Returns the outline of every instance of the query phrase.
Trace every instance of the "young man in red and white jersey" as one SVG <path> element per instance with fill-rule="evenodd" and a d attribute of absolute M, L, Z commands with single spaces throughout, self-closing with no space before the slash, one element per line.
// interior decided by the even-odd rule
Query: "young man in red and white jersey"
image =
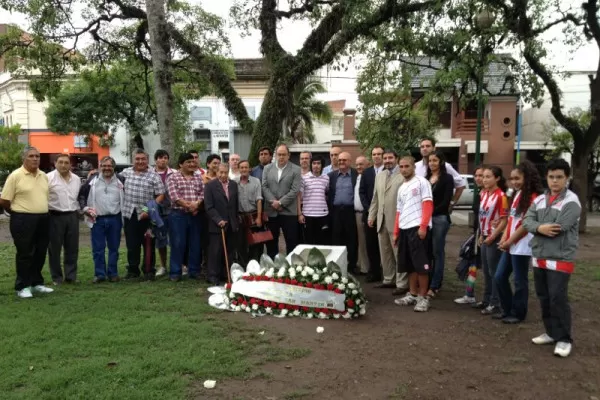
<path fill-rule="evenodd" d="M 414 311 L 419 312 L 426 312 L 429 308 L 429 301 L 427 297 L 427 293 L 429 286 L 429 273 L 432 266 L 431 243 L 431 236 L 430 231 L 432 226 L 431 219 L 433 211 L 433 199 L 431 186 L 428 180 L 420 176 L 415 176 L 415 160 L 411 157 L 402 157 L 399 163 L 400 172 L 405 179 L 398 191 L 397 200 L 397 210 L 394 233 L 394 238 L 398 248 L 398 273 L 409 273 L 409 292 L 403 297 L 395 300 L 395 304 L 407 306 L 415 304 Z"/>
<path fill-rule="evenodd" d="M 550 162 L 547 166 L 547 181 L 549 190 L 545 195 L 537 197 L 527 212 L 522 224 L 528 232 L 534 234 L 531 240 L 532 260 L 536 293 L 540 301 L 542 312 L 542 317 L 546 332 L 531 341 L 537 345 L 555 344 L 554 355 L 566 358 L 570 354 L 572 346 L 571 327 L 571 313 L 568 297 L 568 283 L 575 266 L 575 256 L 578 245 L 578 234 L 581 205 L 576 194 L 568 189 L 570 166 L 565 160 L 559 159 Z"/>

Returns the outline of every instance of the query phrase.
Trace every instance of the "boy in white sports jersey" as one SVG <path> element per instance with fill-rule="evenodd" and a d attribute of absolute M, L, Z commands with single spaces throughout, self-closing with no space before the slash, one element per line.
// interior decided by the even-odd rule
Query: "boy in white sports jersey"
<path fill-rule="evenodd" d="M 431 220 L 433 209 L 433 200 L 431 186 L 428 180 L 415 174 L 415 160 L 411 157 L 402 157 L 399 163 L 400 172 L 405 179 L 398 191 L 397 202 L 397 212 L 394 233 L 395 242 L 398 247 L 398 273 L 409 273 L 409 292 L 403 297 L 395 300 L 396 305 L 415 305 L 414 312 L 426 312 L 429 308 L 429 301 L 427 297 L 427 293 L 429 286 L 429 274 L 431 267 Z"/>

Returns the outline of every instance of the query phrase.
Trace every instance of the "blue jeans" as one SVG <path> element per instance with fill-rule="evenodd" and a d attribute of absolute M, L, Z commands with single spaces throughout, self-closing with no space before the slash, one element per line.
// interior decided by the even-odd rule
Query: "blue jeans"
<path fill-rule="evenodd" d="M 189 277 L 195 278 L 200 274 L 201 256 L 201 238 L 200 225 L 196 216 L 179 210 L 173 210 L 169 215 L 169 240 L 171 245 L 170 262 L 170 278 L 181 278 L 182 270 L 182 266 L 186 249 L 188 247 L 188 265 Z"/>
<path fill-rule="evenodd" d="M 430 288 L 433 290 L 438 290 L 441 288 L 443 280 L 445 264 L 445 251 L 446 237 L 450 227 L 449 217 L 446 215 L 438 215 L 432 217 L 432 241 L 434 265 Z"/>
<path fill-rule="evenodd" d="M 528 276 L 530 256 L 518 255 L 514 255 L 504 252 L 501 257 L 496 272 L 494 279 L 497 287 L 501 305 L 505 315 L 515 317 L 520 320 L 525 320 L 528 308 Z M 514 295 L 509 280 L 510 276 L 514 271 Z"/>
<path fill-rule="evenodd" d="M 98 216 L 94 224 L 91 229 L 91 234 L 92 250 L 94 263 L 95 277 L 102 279 L 110 278 L 118 276 L 118 268 L 119 248 L 121 239 L 122 219 L 120 214 L 115 216 Z M 108 272 L 105 257 L 105 250 L 108 246 Z"/>

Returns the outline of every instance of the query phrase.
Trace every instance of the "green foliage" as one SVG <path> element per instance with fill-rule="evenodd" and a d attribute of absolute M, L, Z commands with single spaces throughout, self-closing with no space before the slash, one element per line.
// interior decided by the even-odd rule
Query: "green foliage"
<path fill-rule="evenodd" d="M 22 165 L 21 154 L 25 147 L 25 145 L 19 142 L 18 138 L 21 133 L 21 129 L 19 125 L 15 125 L 11 127 L 0 126 L 0 186 L 4 184 L 8 174 Z"/>
<path fill-rule="evenodd" d="M 288 139 L 293 143 L 314 143 L 314 120 L 327 124 L 331 122 L 333 114 L 329 104 L 325 101 L 318 100 L 314 97 L 327 91 L 321 81 L 318 78 L 310 77 L 296 84 L 293 92 L 291 106 L 287 111 L 285 121 L 286 121 L 287 135 L 283 139 Z"/>

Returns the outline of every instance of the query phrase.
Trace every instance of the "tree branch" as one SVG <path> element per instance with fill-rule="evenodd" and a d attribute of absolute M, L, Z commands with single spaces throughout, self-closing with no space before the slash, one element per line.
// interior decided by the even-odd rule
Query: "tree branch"
<path fill-rule="evenodd" d="M 589 32 L 595 41 L 598 47 L 600 47 L 600 24 L 598 20 L 598 0 L 588 0 L 588 2 L 583 4 L 583 8 L 586 14 L 586 26 Z"/>
<path fill-rule="evenodd" d="M 293 8 L 287 11 L 283 11 L 277 10 L 276 13 L 278 19 L 285 18 L 290 18 L 295 15 L 302 14 L 307 12 L 312 13 L 316 5 L 333 5 L 339 2 L 335 0 L 305 0 L 302 6 Z"/>
<path fill-rule="evenodd" d="M 260 47 L 263 54 L 271 63 L 282 56 L 286 53 L 279 43 L 277 35 L 277 0 L 263 0 L 259 20 L 261 35 Z"/>

